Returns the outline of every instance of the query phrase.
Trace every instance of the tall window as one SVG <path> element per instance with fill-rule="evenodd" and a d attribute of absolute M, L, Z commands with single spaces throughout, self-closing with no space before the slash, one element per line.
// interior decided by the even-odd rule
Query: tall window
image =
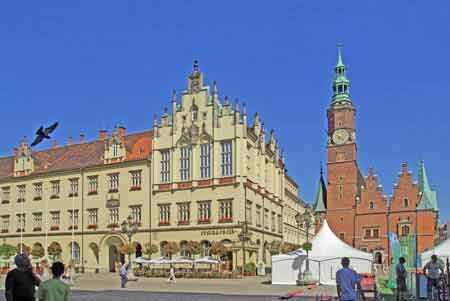
<path fill-rule="evenodd" d="M 232 141 L 225 141 L 221 143 L 221 172 L 222 176 L 230 176 L 233 174 L 232 165 Z"/>
<path fill-rule="evenodd" d="M 409 202 L 408 198 L 404 198 L 403 203 L 403 207 L 409 207 Z"/>
<path fill-rule="evenodd" d="M 72 178 L 74 179 L 69 179 L 70 189 L 69 197 L 70 196 L 78 196 L 78 190 L 79 186 L 78 182 L 78 178 Z"/>
<path fill-rule="evenodd" d="M 51 223 L 52 227 L 55 226 L 59 226 L 60 224 L 60 213 L 59 211 L 55 211 L 50 213 L 51 215 Z"/>
<path fill-rule="evenodd" d="M 59 197 L 60 191 L 60 181 L 58 180 L 54 181 L 51 181 L 51 186 L 52 196 L 53 198 L 58 197 Z"/>
<path fill-rule="evenodd" d="M 118 207 L 114 207 L 109 209 L 109 224 L 111 225 L 118 226 L 119 224 L 119 209 Z"/>
<path fill-rule="evenodd" d="M 261 225 L 261 207 L 260 205 L 256 205 L 256 226 L 260 227 Z"/>
<path fill-rule="evenodd" d="M 98 176 L 89 176 L 88 179 L 88 194 L 96 194 L 98 191 Z"/>
<path fill-rule="evenodd" d="M 179 203 L 178 206 L 178 224 L 189 224 L 190 218 L 190 203 Z"/>
<path fill-rule="evenodd" d="M 42 187 L 42 183 L 35 183 L 33 184 L 34 188 L 34 198 L 32 199 L 37 200 L 41 200 L 42 198 L 42 194 L 43 190 Z"/>
<path fill-rule="evenodd" d="M 182 181 L 186 181 L 190 179 L 190 169 L 191 147 L 182 147 L 180 150 L 180 178 Z"/>
<path fill-rule="evenodd" d="M 114 157 L 118 157 L 119 155 L 119 144 L 117 143 L 113 143 L 112 146 L 112 156 Z"/>
<path fill-rule="evenodd" d="M 273 212 L 271 214 L 271 230 L 272 232 L 276 232 L 276 214 L 277 213 Z"/>
<path fill-rule="evenodd" d="M 221 200 L 223 201 L 219 201 L 219 222 L 231 222 L 232 220 L 232 200 Z"/>
<path fill-rule="evenodd" d="M 277 220 L 278 226 L 278 233 L 282 233 L 283 229 L 282 215 L 278 215 L 277 218 L 278 216 L 278 222 Z"/>
<path fill-rule="evenodd" d="M 264 227 L 265 229 L 269 229 L 269 211 L 268 209 L 264 209 Z"/>
<path fill-rule="evenodd" d="M 10 232 L 9 231 L 9 223 L 10 217 L 9 215 L 5 215 L 3 216 L 2 217 L 1 232 L 4 233 Z"/>
<path fill-rule="evenodd" d="M 369 209 L 374 209 L 375 205 L 374 207 L 374 203 L 375 202 L 371 201 L 369 203 Z"/>
<path fill-rule="evenodd" d="M 339 238 L 344 241 L 345 239 L 345 233 L 344 232 L 340 232 L 339 234 Z"/>
<path fill-rule="evenodd" d="M 24 232 L 25 230 L 25 225 L 26 227 L 25 220 L 25 215 L 24 213 L 22 214 L 16 214 L 16 220 L 17 232 Z"/>
<path fill-rule="evenodd" d="M 202 223 L 203 222 L 210 222 L 211 216 L 211 201 L 200 201 L 202 202 L 198 202 L 198 222 Z"/>
<path fill-rule="evenodd" d="M 72 209 L 67 212 L 69 212 L 69 216 L 70 226 L 75 225 L 73 226 L 77 226 L 79 221 L 79 211 L 78 209 L 72 210 Z"/>
<path fill-rule="evenodd" d="M 24 202 L 25 200 L 26 190 L 26 186 L 24 185 L 18 185 L 17 188 L 17 202 Z"/>
<path fill-rule="evenodd" d="M 88 209 L 88 224 L 91 225 L 97 225 L 98 223 L 98 209 L 96 208 L 92 208 L 94 209 Z"/>
<path fill-rule="evenodd" d="M 164 150 L 160 152 L 161 154 L 161 181 L 162 183 L 166 183 L 170 181 L 170 150 Z"/>
<path fill-rule="evenodd" d="M 207 144 L 201 144 L 200 147 L 200 172 L 201 178 L 210 178 L 211 174 L 210 169 L 211 169 L 210 165 L 210 159 L 211 161 L 210 154 L 210 149 L 211 147 L 209 143 Z"/>
<path fill-rule="evenodd" d="M 9 203 L 10 197 L 10 188 L 9 186 L 7 187 L 2 187 L 1 194 L 2 192 L 1 198 L 1 202 L 2 204 L 6 204 Z"/>
<path fill-rule="evenodd" d="M 38 230 L 40 231 L 42 227 L 42 213 L 40 212 L 35 212 L 37 213 L 33 213 L 33 229 L 37 231 Z"/>
<path fill-rule="evenodd" d="M 203 257 L 210 256 L 211 254 L 210 250 L 211 246 L 211 243 L 208 241 L 202 241 L 201 244 L 201 256 Z"/>
<path fill-rule="evenodd" d="M 119 186 L 119 173 L 108 174 L 108 184 L 109 192 L 118 192 Z"/>
<path fill-rule="evenodd" d="M 142 220 L 142 207 L 140 206 L 130 206 L 131 215 L 132 219 L 132 222 L 138 225 L 140 225 Z"/>
<path fill-rule="evenodd" d="M 140 170 L 130 171 L 131 190 L 137 190 L 141 188 L 142 180 L 142 171 Z"/>
<path fill-rule="evenodd" d="M 252 202 L 248 200 L 246 202 L 246 209 L 245 207 L 246 211 L 245 213 L 246 215 L 246 221 L 250 224 L 252 224 Z"/>
<path fill-rule="evenodd" d="M 159 205 L 159 224 L 162 225 L 169 225 L 170 223 L 170 205 L 168 204 L 163 204 Z"/>

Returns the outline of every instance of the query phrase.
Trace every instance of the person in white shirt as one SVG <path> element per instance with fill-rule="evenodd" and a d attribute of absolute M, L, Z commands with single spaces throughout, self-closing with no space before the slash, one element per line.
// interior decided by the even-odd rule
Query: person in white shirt
<path fill-rule="evenodd" d="M 428 297 L 430 301 L 432 296 L 433 295 L 431 295 L 433 287 L 437 289 L 438 287 L 439 280 L 441 276 L 444 272 L 444 269 L 442 265 L 438 260 L 437 256 L 433 254 L 431 257 L 431 261 L 427 262 L 423 269 L 423 273 L 427 278 L 427 283 Z"/>
<path fill-rule="evenodd" d="M 174 266 L 172 265 L 170 265 L 169 276 L 168 281 L 167 279 L 168 283 L 176 283 L 175 272 Z"/>

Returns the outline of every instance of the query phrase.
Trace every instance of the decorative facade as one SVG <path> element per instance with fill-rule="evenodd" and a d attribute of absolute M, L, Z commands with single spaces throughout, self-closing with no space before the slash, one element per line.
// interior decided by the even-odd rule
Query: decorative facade
<path fill-rule="evenodd" d="M 376 262 L 380 263 L 389 256 L 388 233 L 393 231 L 400 238 L 412 233 L 417 234 L 418 250 L 420 252 L 433 246 L 437 237 L 437 229 L 438 211 L 436 193 L 430 187 L 423 162 L 420 163 L 418 182 L 414 182 L 411 172 L 404 162 L 392 195 L 388 198 L 383 194 L 383 190 L 372 168 L 368 172 L 367 176 L 363 176 L 357 164 L 357 148 L 355 118 L 356 109 L 351 99 L 349 91 L 350 83 L 346 74 L 346 69 L 339 49 L 338 62 L 335 68 L 335 78 L 333 82 L 333 97 L 327 112 L 328 122 L 327 163 L 327 183 L 325 187 L 322 175 L 314 207 L 317 221 L 319 225 L 326 218 L 332 230 L 343 240 L 347 243 L 362 250 L 374 253 Z"/>
<path fill-rule="evenodd" d="M 67 145 L 34 152 L 24 140 L 11 157 L 0 158 L 0 188 L 2 228 L 0 238 L 11 244 L 17 244 L 23 239 L 24 244 L 33 248 L 59 244 L 65 261 L 74 258 L 77 264 L 87 269 L 97 268 L 114 271 L 116 262 L 125 260 L 119 249 L 128 242 L 120 230 L 121 222 L 130 216 L 139 229 L 133 237 L 133 256 L 141 256 L 147 245 L 156 245 L 158 250 L 153 257 L 168 255 L 165 246 L 175 241 L 181 249 L 174 256 L 193 254 L 185 247 L 190 240 L 201 244 L 201 256 L 211 255 L 210 248 L 214 242 L 223 242 L 228 252 L 221 257 L 226 263 L 224 268 L 236 270 L 243 265 L 244 248 L 239 235 L 246 227 L 249 239 L 245 243 L 245 257 L 247 262 L 270 264 L 270 246 L 277 242 L 302 243 L 305 236 L 304 229 L 298 229 L 292 216 L 307 209 L 298 196 L 298 185 L 287 175 L 284 157 L 274 130 L 267 135 L 265 126 L 258 114 L 249 122 L 246 106 L 236 101 L 232 105 L 228 97 L 220 98 L 216 82 L 211 89 L 204 85 L 202 73 L 195 62 L 193 71 L 188 78 L 188 88 L 179 95 L 173 92 L 170 111 L 165 108 L 160 119 L 155 116 L 152 130 L 128 135 L 124 127 L 118 127 L 110 134 L 105 130 L 100 131 L 98 140 L 87 143 L 82 135 L 77 145 L 71 141 Z"/>

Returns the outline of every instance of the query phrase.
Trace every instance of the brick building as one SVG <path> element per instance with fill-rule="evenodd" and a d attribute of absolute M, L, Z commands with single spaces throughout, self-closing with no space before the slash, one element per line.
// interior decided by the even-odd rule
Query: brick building
<path fill-rule="evenodd" d="M 437 237 L 437 229 L 438 211 L 436 193 L 430 187 L 423 162 L 420 163 L 418 182 L 414 182 L 413 176 L 406 163 L 403 163 L 392 195 L 388 198 L 383 194 L 383 190 L 372 168 L 368 170 L 367 176 L 363 176 L 357 162 L 357 149 L 355 115 L 356 110 L 349 93 L 350 83 L 346 75 L 346 69 L 339 48 L 338 55 L 338 62 L 335 68 L 335 77 L 333 83 L 333 98 L 327 111 L 328 123 L 327 164 L 327 186 L 321 173 L 319 186 L 314 207 L 318 228 L 321 223 L 326 218 L 332 230 L 343 240 L 350 245 L 365 251 L 373 253 L 376 261 L 380 262 L 389 255 L 388 232 L 395 232 L 400 238 L 410 233 L 418 233 L 418 252 L 422 251 L 433 246 Z"/>

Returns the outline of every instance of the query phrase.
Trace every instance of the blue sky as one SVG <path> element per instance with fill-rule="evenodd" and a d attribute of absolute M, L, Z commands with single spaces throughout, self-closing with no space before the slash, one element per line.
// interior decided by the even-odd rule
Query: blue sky
<path fill-rule="evenodd" d="M 54 137 L 61 143 L 66 143 L 68 137 L 85 133 L 89 140 L 96 138 L 100 129 L 121 122 L 132 132 L 150 128 L 153 114 L 162 112 L 163 107 L 170 102 L 171 89 L 183 90 L 186 86 L 186 76 L 191 71 L 193 59 L 198 59 L 207 82 L 218 81 L 220 94 L 246 101 L 251 115 L 259 111 L 268 129 L 274 128 L 286 152 L 289 174 L 299 182 L 301 197 L 310 201 L 314 198 L 321 160 L 325 160 L 326 132 L 326 110 L 330 101 L 332 72 L 336 59 L 336 42 L 343 41 L 344 60 L 348 67 L 353 101 L 357 108 L 357 125 L 359 164 L 365 175 L 370 165 L 374 167 L 387 195 L 391 194 L 403 161 L 408 161 L 415 176 L 420 158 L 425 160 L 431 182 L 438 191 L 442 220 L 450 219 L 450 179 L 449 140 L 450 78 L 450 1 L 389 1 L 252 1 L 104 1 L 91 1 L 10 1 L 0 3 L 0 98 L 3 132 L 0 155 L 9 155 L 24 135 L 31 137 L 37 126 L 58 119 L 61 125 Z"/>

